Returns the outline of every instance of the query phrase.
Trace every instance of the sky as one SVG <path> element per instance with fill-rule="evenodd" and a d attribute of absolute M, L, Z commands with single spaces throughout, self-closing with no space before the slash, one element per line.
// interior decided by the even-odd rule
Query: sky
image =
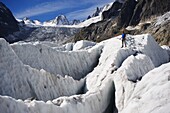
<path fill-rule="evenodd" d="M 1 0 L 12 12 L 15 17 L 19 19 L 21 19 L 25 17 L 27 17 L 33 20 L 36 19 L 41 21 L 41 22 L 53 19 L 57 16 L 60 15 L 66 15 L 66 17 L 70 20 L 77 19 L 82 20 L 86 19 L 89 15 L 93 14 L 95 10 L 97 7 L 101 7 L 106 4 L 113 2 L 115 0 Z"/>

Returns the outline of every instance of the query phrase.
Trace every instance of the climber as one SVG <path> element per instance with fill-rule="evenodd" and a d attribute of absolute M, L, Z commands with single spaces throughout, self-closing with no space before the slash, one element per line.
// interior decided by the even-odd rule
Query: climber
<path fill-rule="evenodd" d="M 124 44 L 126 48 L 126 35 L 123 29 L 122 38 L 121 36 L 122 40 L 122 47 L 120 48 L 123 48 Z"/>

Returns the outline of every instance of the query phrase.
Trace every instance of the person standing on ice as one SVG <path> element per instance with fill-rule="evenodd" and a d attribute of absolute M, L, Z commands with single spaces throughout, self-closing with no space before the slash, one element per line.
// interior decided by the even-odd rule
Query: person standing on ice
<path fill-rule="evenodd" d="M 124 44 L 126 48 L 126 35 L 123 29 L 122 38 L 121 36 L 122 42 L 122 47 L 121 48 L 125 47 L 124 46 Z"/>

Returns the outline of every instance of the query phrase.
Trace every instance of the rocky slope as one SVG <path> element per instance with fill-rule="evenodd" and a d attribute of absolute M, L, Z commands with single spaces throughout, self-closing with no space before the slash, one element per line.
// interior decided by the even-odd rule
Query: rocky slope
<path fill-rule="evenodd" d="M 141 31 L 138 32 L 145 33 L 150 33 L 154 36 L 156 41 L 159 42 L 160 45 L 169 45 L 170 47 L 170 29 L 169 31 L 170 27 L 170 12 L 168 12 L 163 15 L 157 18 L 155 22 L 151 23 L 150 26 L 149 25 L 146 29 L 142 29 Z"/>
<path fill-rule="evenodd" d="M 115 2 L 109 10 L 103 13 L 103 18 L 104 20 L 99 22 L 95 24 L 91 24 L 91 25 L 87 27 L 82 29 L 79 33 L 76 34 L 73 40 L 75 41 L 83 39 L 86 39 L 96 41 L 102 41 L 102 40 L 110 38 L 110 37 L 119 35 L 121 32 L 120 30 L 129 26 L 135 27 L 137 25 L 141 23 L 144 23 L 149 20 L 154 22 L 156 17 L 162 15 L 167 12 L 170 11 L 170 1 L 166 0 L 161 1 L 153 0 L 141 0 L 135 1 L 137 0 L 126 0 L 123 4 L 122 6 L 121 3 L 117 2 Z M 156 39 L 160 44 L 167 44 L 170 42 L 161 43 L 163 42 L 158 39 L 163 36 L 167 36 L 165 37 L 166 39 L 164 40 L 169 40 L 170 37 L 168 35 L 169 28 L 167 24 L 164 24 L 163 29 L 159 32 L 150 32 Z M 126 33 L 129 33 L 133 34 L 137 31 L 139 31 L 135 34 L 144 32 L 143 31 L 147 29 L 147 28 L 150 24 L 144 26 L 144 29 L 138 29 L 135 31 L 130 30 L 130 31 Z M 151 26 L 152 29 L 148 30 L 149 31 L 153 30 L 153 26 Z M 162 33 L 162 30 L 166 31 L 164 32 L 166 33 Z M 164 35 L 159 35 L 159 33 L 163 34 Z M 167 27 L 164 26 L 166 25 Z M 163 40 L 165 39 L 160 39 Z"/>
<path fill-rule="evenodd" d="M 130 25 L 137 25 L 139 22 L 151 19 L 152 17 L 157 16 L 163 15 L 165 12 L 170 11 L 170 1 L 168 0 L 141 0 L 135 1 L 137 0 L 127 0 L 123 6 L 120 14 L 118 18 L 118 25 L 121 27 L 126 27 Z M 125 18 L 129 17 L 128 18 L 128 19 Z"/>
<path fill-rule="evenodd" d="M 117 16 L 118 16 L 119 13 L 123 3 L 118 1 L 115 1 L 112 5 L 109 10 L 102 12 L 103 20 L 113 18 Z"/>
<path fill-rule="evenodd" d="M 1 2 L 0 3 L 0 37 L 3 37 L 4 38 L 8 35 L 14 32 L 19 31 L 19 28 L 18 23 L 9 9 Z M 10 42 L 12 41 L 9 39 L 5 39 Z"/>
<path fill-rule="evenodd" d="M 82 40 L 80 39 L 90 40 L 94 41 L 99 42 L 103 40 L 107 39 L 111 37 L 118 32 L 117 28 L 115 28 L 114 24 L 116 24 L 115 17 L 118 16 L 119 13 L 123 3 L 118 1 L 113 2 L 115 3 L 110 4 L 111 6 L 106 10 L 102 12 L 101 17 L 102 15 L 102 20 L 96 23 L 94 23 L 80 30 L 80 32 L 75 35 L 73 39 L 75 41 Z"/>
<path fill-rule="evenodd" d="M 115 1 L 116 2 L 112 3 L 108 10 L 102 12 L 102 20 L 96 23 L 90 25 L 82 29 L 81 30 L 79 33 L 77 33 L 73 39 L 75 41 L 83 39 L 97 41 L 97 42 L 107 39 L 111 37 L 115 34 L 117 34 L 118 30 L 116 26 L 115 28 L 116 20 L 116 18 L 118 15 L 122 6 L 123 2 Z"/>

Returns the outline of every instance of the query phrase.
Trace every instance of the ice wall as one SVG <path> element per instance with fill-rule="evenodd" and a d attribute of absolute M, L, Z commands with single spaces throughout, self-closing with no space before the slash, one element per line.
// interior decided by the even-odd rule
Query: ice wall
<path fill-rule="evenodd" d="M 67 75 L 72 77 L 75 79 L 80 79 L 86 76 L 89 72 L 93 70 L 93 68 L 97 65 L 99 57 L 101 52 L 101 48 L 97 48 L 88 50 L 76 51 L 59 51 L 48 46 L 46 46 L 42 44 L 32 45 L 34 44 L 14 44 L 13 43 L 12 48 L 19 58 L 23 63 L 37 69 L 43 69 L 55 75 L 59 74 L 63 76 Z"/>
<path fill-rule="evenodd" d="M 18 98 L 22 99 L 33 98 L 40 100 L 44 100 L 45 101 L 53 99 L 64 95 L 69 96 L 78 93 L 78 92 L 84 85 L 84 79 L 83 79 L 79 81 L 73 79 L 73 78 L 66 76 L 64 79 L 62 76 L 58 75 L 54 75 L 49 73 L 44 70 L 43 69 L 39 71 L 39 70 L 31 68 L 32 67 L 23 64 L 15 53 L 10 46 L 4 39 L 0 39 L 0 89 L 0 94 L 3 95 L 7 95 L 18 99 Z"/>

